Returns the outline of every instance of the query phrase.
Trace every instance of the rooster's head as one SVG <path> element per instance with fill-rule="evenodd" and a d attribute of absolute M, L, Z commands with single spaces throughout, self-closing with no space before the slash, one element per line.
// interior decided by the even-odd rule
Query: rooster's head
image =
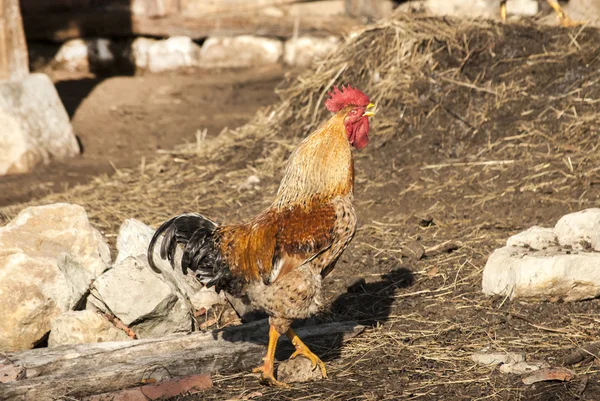
<path fill-rule="evenodd" d="M 348 85 L 346 87 L 342 86 L 341 90 L 336 86 L 328 93 L 330 97 L 326 100 L 325 105 L 329 111 L 343 114 L 344 123 L 350 144 L 357 149 L 365 147 L 369 141 L 369 117 L 373 116 L 374 112 L 367 110 L 375 106 L 370 101 L 368 96 L 361 91 Z"/>

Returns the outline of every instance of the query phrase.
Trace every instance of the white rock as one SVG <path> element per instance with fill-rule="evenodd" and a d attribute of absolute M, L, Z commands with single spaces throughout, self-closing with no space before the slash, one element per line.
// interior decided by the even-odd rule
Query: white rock
<path fill-rule="evenodd" d="M 103 38 L 96 38 L 94 39 L 73 39 L 66 42 L 61 46 L 54 58 L 54 61 L 64 68 L 70 71 L 90 71 L 90 64 L 101 65 L 106 65 L 114 62 L 115 58 L 110 48 L 111 43 L 110 40 Z"/>
<path fill-rule="evenodd" d="M 149 271 L 143 260 L 131 257 L 115 265 L 95 281 L 91 289 L 91 295 L 88 299 L 93 306 L 100 310 L 112 313 L 128 326 L 147 320 L 164 320 L 179 299 L 169 286 Z"/>
<path fill-rule="evenodd" d="M 564 246 L 568 245 L 576 249 L 587 249 L 590 247 L 596 251 L 600 251 L 600 208 L 591 208 L 563 216 L 557 223 L 554 229 L 554 232 L 558 238 L 560 245 Z"/>
<path fill-rule="evenodd" d="M 132 44 L 132 50 L 133 60 L 137 68 L 154 72 L 159 72 L 173 70 L 185 67 L 197 67 L 199 63 L 200 52 L 201 48 L 188 37 L 179 36 L 169 38 L 165 40 L 157 40 L 140 37 L 134 40 Z"/>
<path fill-rule="evenodd" d="M 293 38 L 286 41 L 284 47 L 284 62 L 289 65 L 295 66 L 306 67 L 310 65 L 314 60 L 324 57 L 336 49 L 340 41 L 338 37 L 332 36 L 325 38 L 312 37 L 307 36 L 297 38 Z"/>
<path fill-rule="evenodd" d="M 54 204 L 24 209 L 12 222 L 0 229 L 0 323 L 0 351 L 5 351 L 29 348 L 49 331 L 51 322 L 62 313 L 72 309 L 81 303 L 92 281 L 108 268 L 110 261 L 110 253 L 108 245 L 99 232 L 90 225 L 85 211 L 81 206 L 66 204 Z"/>
<path fill-rule="evenodd" d="M 215 304 L 223 302 L 221 298 L 213 289 L 206 289 L 193 275 L 186 275 L 179 269 L 173 269 L 167 261 L 161 259 L 159 253 L 159 245 L 155 249 L 154 259 L 157 266 L 163 273 L 158 277 L 169 285 L 172 291 L 178 293 L 180 297 L 189 300 L 190 304 L 190 309 L 199 310 L 203 308 L 208 309 Z M 146 264 L 148 246 L 155 230 L 135 219 L 127 219 L 123 223 L 119 231 L 117 242 L 117 249 L 119 252 L 115 264 L 120 262 L 131 256 L 141 258 Z M 146 268 L 151 271 L 149 266 Z"/>
<path fill-rule="evenodd" d="M 529 16 L 533 16 L 537 14 L 538 10 L 538 5 L 537 1 L 533 0 L 507 0 L 507 14 L 511 15 Z"/>
<path fill-rule="evenodd" d="M 131 339 L 124 331 L 117 328 L 110 322 L 99 314 L 91 310 L 84 310 L 80 311 L 69 311 L 62 314 L 55 319 L 51 325 L 51 330 L 48 342 L 49 347 L 53 347 L 61 345 L 70 344 L 93 343 L 111 341 L 126 341 Z"/>
<path fill-rule="evenodd" d="M 204 43 L 200 52 L 200 66 L 203 68 L 246 68 L 272 64 L 277 63 L 283 54 L 283 46 L 282 42 L 278 40 L 248 35 L 233 37 L 216 37 L 208 38 Z"/>
<path fill-rule="evenodd" d="M 509 238 L 506 244 L 508 246 L 529 247 L 535 250 L 541 250 L 558 244 L 558 240 L 553 230 L 554 229 L 534 226 Z"/>
<path fill-rule="evenodd" d="M 532 300 L 567 301 L 574 301 L 593 298 L 600 295 L 600 253 L 590 253 L 582 252 L 569 254 L 557 247 L 549 248 L 545 251 L 531 252 L 524 248 L 512 247 L 504 247 L 494 251 L 489 258 L 484 270 L 482 284 L 483 292 L 487 294 L 508 295 L 512 298 L 527 298 Z"/>
<path fill-rule="evenodd" d="M 480 17 L 491 18 L 499 18 L 500 14 L 499 7 L 499 2 L 496 0 L 475 0 L 471 1 L 457 0 L 425 0 L 417 3 L 423 3 L 422 9 L 429 13 L 436 15 L 447 15 L 472 18 Z M 507 13 L 513 15 L 535 15 L 538 10 L 538 5 L 536 0 L 507 0 Z M 413 4 L 412 8 L 416 8 Z M 408 2 L 409 4 L 414 2 Z"/>
<path fill-rule="evenodd" d="M 88 47 L 83 39 L 73 39 L 64 43 L 54 57 L 54 61 L 60 64 L 68 70 L 74 71 L 86 69 L 89 69 L 88 51 Z"/>
<path fill-rule="evenodd" d="M 118 233 L 116 245 L 118 252 L 118 254 L 114 263 L 117 264 L 129 257 L 146 257 L 149 243 L 153 235 L 154 230 L 140 221 L 135 219 L 126 219 L 122 224 Z"/>
<path fill-rule="evenodd" d="M 530 362 L 520 361 L 522 362 L 504 364 L 500 366 L 499 370 L 503 373 L 510 374 L 523 374 L 532 372 L 546 368 L 550 368 L 550 364 L 544 361 L 534 361 Z"/>
<path fill-rule="evenodd" d="M 61 159 L 79 154 L 79 147 L 69 120 L 68 116 L 51 80 L 45 74 L 31 74 L 25 80 L 0 83 L 0 141 L 0 175 L 29 172 L 38 163 L 48 163 L 52 158 Z"/>
<path fill-rule="evenodd" d="M 476 363 L 489 366 L 493 366 L 501 364 L 512 364 L 524 361 L 525 357 L 523 353 L 507 352 L 477 352 L 471 355 L 471 359 Z"/>
<path fill-rule="evenodd" d="M 139 338 L 160 337 L 171 333 L 192 332 L 192 319 L 190 311 L 185 302 L 182 298 L 176 297 L 176 301 L 169 309 L 159 310 L 150 318 L 141 321 L 132 325 L 131 328 Z"/>

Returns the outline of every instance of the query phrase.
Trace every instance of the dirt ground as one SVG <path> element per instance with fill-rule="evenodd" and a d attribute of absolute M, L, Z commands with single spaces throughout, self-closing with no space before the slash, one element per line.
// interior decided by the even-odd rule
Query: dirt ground
<path fill-rule="evenodd" d="M 60 96 L 72 120 L 73 127 L 83 151 L 79 157 L 38 167 L 32 174 L 0 177 L 0 207 L 39 198 L 49 193 L 65 191 L 75 185 L 89 182 L 94 176 L 111 175 L 118 169 L 135 167 L 155 157 L 158 149 L 170 149 L 179 144 L 196 142 L 196 134 L 206 130 L 207 136 L 216 136 L 224 127 L 234 128 L 247 122 L 255 113 L 258 108 L 274 103 L 279 99 L 273 90 L 283 77 L 283 70 L 277 66 L 248 71 L 228 71 L 210 72 L 199 70 L 182 71 L 175 74 L 136 76 L 119 76 L 104 78 L 89 74 L 81 74 L 62 71 L 44 70 L 53 78 Z"/>
<path fill-rule="evenodd" d="M 431 55 L 426 68 L 399 70 L 405 77 L 392 92 L 362 75 L 382 67 L 367 54 L 359 54 L 339 79 L 376 92 L 380 113 L 373 126 L 370 145 L 356 154 L 356 206 L 360 225 L 355 239 L 324 284 L 328 303 L 318 321 L 357 321 L 369 327 L 361 335 L 335 348 L 320 344 L 307 344 L 328 364 L 329 380 L 294 385 L 288 391 L 260 386 L 255 376 L 235 367 L 213 376 L 215 388 L 178 398 L 185 401 L 202 400 L 600 400 L 600 369 L 594 360 L 572 367 L 577 374 L 572 381 L 524 385 L 520 376 L 500 373 L 498 369 L 473 364 L 469 356 L 482 349 L 524 352 L 529 360 L 544 360 L 556 367 L 573 348 L 597 340 L 600 333 L 598 314 L 599 300 L 570 303 L 538 303 L 484 296 L 481 292 L 481 274 L 489 254 L 510 236 L 533 225 L 552 227 L 565 213 L 599 205 L 600 191 L 597 100 L 600 96 L 600 32 L 590 29 L 563 29 L 521 25 L 480 24 L 466 30 L 447 20 L 426 20 L 440 36 L 414 46 L 414 52 Z M 137 167 L 33 202 L 74 201 L 86 207 L 94 223 L 112 240 L 122 219 L 133 216 L 153 225 L 176 213 L 193 210 L 225 223 L 250 217 L 269 204 L 276 191 L 284 161 L 303 135 L 312 113 L 305 113 L 304 97 L 297 96 L 279 108 L 264 110 L 247 126 L 201 143 L 202 150 L 189 146 L 161 156 L 141 170 Z M 111 103 L 127 105 L 122 111 L 111 113 L 110 105 L 98 103 L 84 114 L 92 121 L 97 117 L 102 124 L 88 122 L 80 135 L 92 142 L 138 124 L 153 132 L 152 140 L 141 142 L 147 151 L 194 138 L 195 130 L 205 125 L 188 121 L 205 104 L 189 94 L 193 89 L 205 94 L 194 76 L 129 78 L 131 87 L 156 80 L 156 88 L 169 84 L 164 105 L 136 104 L 133 96 L 101 97 Z M 249 116 L 254 107 L 276 100 L 270 89 L 277 83 L 270 79 L 252 84 L 241 84 L 241 92 L 222 91 L 242 96 L 238 110 Z M 410 22 L 403 21 L 378 28 L 367 39 L 376 53 L 380 42 L 407 41 Z M 25 205 L 15 205 L 2 209 L 6 221 Z M 260 127 L 276 124 L 277 136 L 261 135 Z M 261 179 L 253 188 L 242 185 L 251 174 Z M 172 104 L 178 98 L 188 99 L 186 109 Z M 87 106 L 85 100 L 75 114 L 75 123 Z M 424 257 L 416 257 L 411 249 L 425 248 Z M 118 136 L 125 145 L 134 139 Z M 441 33 L 452 31 L 452 42 Z M 104 82 L 108 96 L 111 80 Z M 124 165 L 131 155 L 121 155 Z M 301 92 L 317 92 L 314 87 Z"/>

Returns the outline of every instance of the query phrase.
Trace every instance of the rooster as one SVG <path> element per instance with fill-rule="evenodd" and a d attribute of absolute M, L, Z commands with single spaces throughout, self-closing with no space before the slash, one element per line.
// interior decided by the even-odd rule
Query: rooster
<path fill-rule="evenodd" d="M 290 358 L 302 355 L 311 361 L 313 369 L 320 368 L 323 378 L 327 377 L 325 365 L 301 340 L 291 328 L 293 320 L 306 318 L 320 310 L 322 303 L 321 291 L 322 279 L 329 274 L 355 234 L 357 220 L 353 205 L 354 169 L 351 148 L 362 149 L 369 141 L 369 117 L 374 116 L 373 105 L 363 92 L 348 85 L 340 90 L 335 86 L 325 103 L 326 108 L 334 114 L 306 138 L 290 156 L 274 202 L 265 210 L 247 222 L 220 226 L 200 214 L 184 214 L 171 218 L 158 228 L 149 244 L 148 261 L 153 270 L 160 272 L 152 257 L 159 238 L 164 235 L 160 244 L 160 257 L 169 261 L 172 267 L 176 268 L 175 253 L 179 244 L 184 249 L 179 264 L 184 273 L 192 270 L 198 279 L 218 291 L 223 290 L 236 297 L 247 297 L 252 305 L 265 311 L 269 317 L 269 342 L 264 364 L 252 372 L 261 373 L 261 383 L 274 386 L 288 386 L 274 378 L 274 356 L 278 338 L 285 333 L 295 347 L 295 351 Z"/>

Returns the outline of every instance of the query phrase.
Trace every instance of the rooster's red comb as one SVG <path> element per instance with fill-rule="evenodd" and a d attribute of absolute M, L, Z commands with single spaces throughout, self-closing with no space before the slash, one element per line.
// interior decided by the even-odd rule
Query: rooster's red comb
<path fill-rule="evenodd" d="M 348 85 L 346 87 L 342 86 L 341 90 L 334 86 L 333 90 L 327 93 L 331 97 L 325 101 L 326 108 L 331 112 L 337 112 L 347 106 L 350 105 L 365 107 L 370 103 L 369 97 L 361 91 Z"/>

